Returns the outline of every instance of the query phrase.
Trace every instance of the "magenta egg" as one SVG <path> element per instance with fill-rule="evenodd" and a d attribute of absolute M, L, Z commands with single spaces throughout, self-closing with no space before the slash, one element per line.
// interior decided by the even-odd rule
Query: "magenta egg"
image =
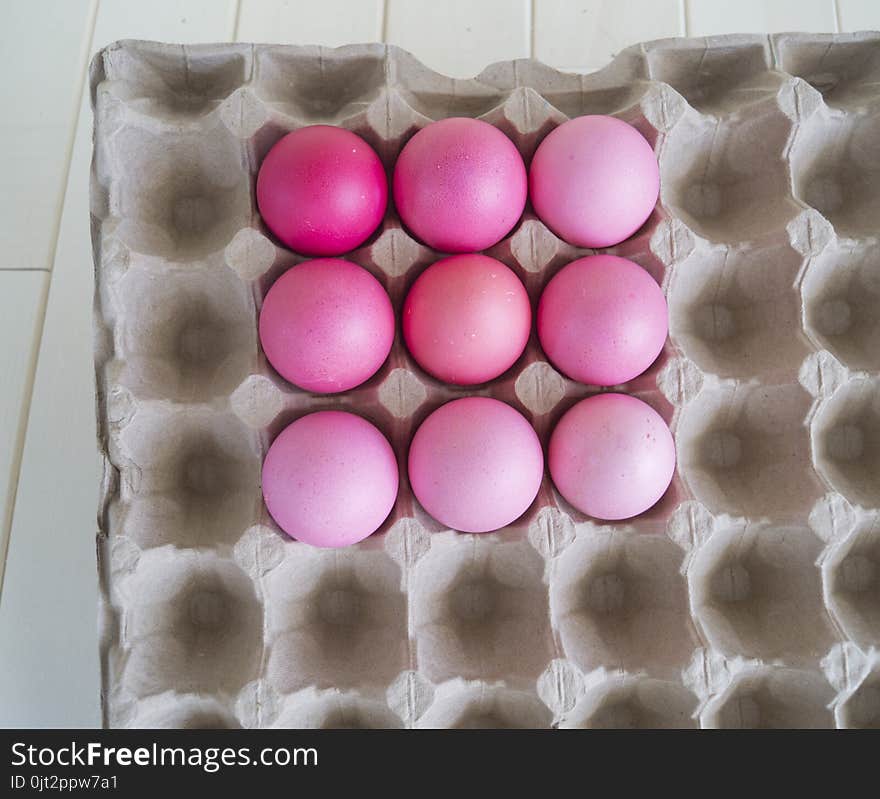
<path fill-rule="evenodd" d="M 543 454 L 537 435 L 527 420 L 518 411 L 504 403 L 487 397 L 467 397 L 446 403 L 428 416 L 417 430 L 410 447 L 408 462 L 409 477 L 413 492 L 426 511 L 442 524 L 462 532 L 487 532 L 509 525 L 526 511 L 537 495 L 543 475 Z"/>
<path fill-rule="evenodd" d="M 423 369 L 440 380 L 459 385 L 474 385 L 491 380 L 510 368 L 522 353 L 528 340 L 531 323 L 530 301 L 522 282 L 508 267 L 496 259 L 481 254 L 463 254 L 441 260 L 428 267 L 413 284 L 404 303 L 402 323 L 404 339 L 413 356 Z"/>
<path fill-rule="evenodd" d="M 651 146 L 635 128 L 613 117 L 590 114 L 567 121 L 548 134 L 535 153 L 529 171 L 529 193 L 534 210 L 543 222 L 559 236 L 576 246 L 594 248 L 611 246 L 624 240 L 638 230 L 651 214 L 659 194 L 659 167 Z"/>
<path fill-rule="evenodd" d="M 383 219 L 387 203 L 388 190 L 385 172 L 378 155 L 363 139 L 348 130 L 326 125 L 313 125 L 295 130 L 278 141 L 264 158 L 258 174 L 256 190 L 259 211 L 268 228 L 287 246 L 296 252 L 314 256 L 340 255 L 361 245 L 376 229 Z"/>
<path fill-rule="evenodd" d="M 321 411 L 300 418 L 284 429 L 269 448 L 262 469 L 262 491 L 269 513 L 282 529 L 293 538 L 318 547 L 345 547 L 366 538 L 378 529 L 389 515 L 396 500 L 399 478 L 396 458 L 388 441 L 376 427 L 361 417 L 347 412 Z"/>
<path fill-rule="evenodd" d="M 275 282 L 265 297 L 259 319 L 259 333 L 261 344 L 268 360 L 281 376 L 302 389 L 317 393 L 332 393 L 348 390 L 365 381 L 379 369 L 389 354 L 394 338 L 395 319 L 390 299 L 381 284 L 368 271 L 353 263 L 338 259 L 314 259 L 292 267 Z"/>
<path fill-rule="evenodd" d="M 552 433 L 548 451 L 548 460 L 551 477 L 560 494 L 573 506 L 587 515 L 604 520 L 617 520 L 633 517 L 652 507 L 664 494 L 671 482 L 675 467 L 675 448 L 671 433 L 660 415 L 644 402 L 629 395 L 610 393 L 590 397 L 574 405 L 561 419 Z"/>
<path fill-rule="evenodd" d="M 521 156 L 510 139 L 490 124 L 472 118 L 448 118 L 430 124 L 412 137 L 400 153 L 393 175 L 393 192 L 395 204 L 403 222 L 415 236 L 432 248 L 445 252 L 474 252 L 492 246 L 509 233 L 523 212 L 527 195 L 527 175 Z"/>
<path fill-rule="evenodd" d="M 537 330 L 542 347 L 553 364 L 569 377 L 583 383 L 604 386 L 620 385 L 641 374 L 652 364 L 662 350 L 667 336 L 668 318 L 667 306 L 662 290 L 648 272 L 628 259 L 607 255 L 595 255 L 575 260 L 558 272 L 545 287 L 539 302 L 537 314 Z"/>

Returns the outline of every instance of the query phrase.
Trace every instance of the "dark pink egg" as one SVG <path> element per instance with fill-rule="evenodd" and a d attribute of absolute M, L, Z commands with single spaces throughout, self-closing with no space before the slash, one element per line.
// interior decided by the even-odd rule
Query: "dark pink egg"
<path fill-rule="evenodd" d="M 256 191 L 259 210 L 267 226 L 286 246 L 299 253 L 316 256 L 340 255 L 361 245 L 376 229 L 383 219 L 387 203 L 387 180 L 381 161 L 375 152 L 361 137 L 344 129 L 323 124 L 298 129 L 281 138 L 265 157 L 259 171 Z"/>
<path fill-rule="evenodd" d="M 430 124 L 412 137 L 399 156 L 393 176 L 393 196 L 401 219 L 414 235 L 432 248 L 445 252 L 473 252 L 489 248 L 510 232 L 522 214 L 527 196 L 527 175 L 521 156 L 512 142 L 504 133 L 487 123 L 469 118 L 448 118 Z"/>

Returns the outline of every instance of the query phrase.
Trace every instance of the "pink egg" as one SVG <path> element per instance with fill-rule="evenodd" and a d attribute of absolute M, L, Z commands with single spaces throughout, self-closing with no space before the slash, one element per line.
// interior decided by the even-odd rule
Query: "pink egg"
<path fill-rule="evenodd" d="M 453 529 L 465 532 L 488 532 L 508 525 L 524 513 L 536 497 L 543 476 L 543 454 L 537 435 L 526 419 L 512 407 L 494 399 L 483 397 L 467 397 L 446 403 L 425 419 L 412 440 L 408 459 L 409 477 L 414 494 L 426 511 L 441 523 Z"/>
<path fill-rule="evenodd" d="M 266 295 L 260 315 L 259 326 L 260 341 L 267 358 L 280 375 L 300 388 L 317 393 L 330 393 L 348 390 L 365 381 L 379 369 L 389 354 L 394 336 L 395 319 L 390 299 L 381 284 L 368 272 L 358 265 L 340 259 L 316 259 L 294 266 L 277 280 Z"/>
<path fill-rule="evenodd" d="M 295 130 L 278 141 L 265 157 L 259 171 L 256 190 L 259 210 L 267 226 L 285 245 L 300 253 L 317 256 L 340 255 L 357 247 L 369 237 L 382 221 L 387 203 L 387 180 L 381 161 L 373 149 L 361 138 L 348 130 L 326 125 L 313 125 Z"/>
<path fill-rule="evenodd" d="M 388 441 L 378 429 L 362 418 L 350 413 L 335 411 L 321 411 L 302 417 L 283 430 L 271 445 L 264 462 L 262 473 L 262 490 L 269 513 L 284 531 L 297 540 L 320 547 L 341 547 L 353 544 L 367 537 L 378 529 L 389 515 L 396 500 L 399 479 L 396 458 Z"/>
<path fill-rule="evenodd" d="M 579 117 L 564 123 L 547 135 L 538 148 L 531 163 L 529 178 L 530 196 L 535 212 L 548 227 L 565 240 L 577 246 L 594 248 L 611 246 L 627 238 L 640 228 L 651 214 L 659 194 L 659 167 L 651 146 L 635 128 L 613 117 L 594 115 Z"/>
<path fill-rule="evenodd" d="M 660 415 L 644 402 L 628 395 L 609 393 L 591 397 L 579 402 L 564 415 L 554 430 L 549 444 L 548 457 L 550 473 L 556 487 L 565 499 L 584 514 L 604 520 L 628 519 L 647 510 L 660 499 L 670 484 L 675 469 L 675 449 L 671 433 Z"/>
<path fill-rule="evenodd" d="M 447 258 L 434 263 L 421 274 L 408 293 L 403 310 L 403 334 L 408 348 L 423 369 L 441 380 L 458 385 L 478 384 L 493 379 L 508 369 L 521 355 L 528 340 L 531 323 L 531 310 L 528 296 L 522 283 L 510 269 L 498 260 L 479 254 L 466 254 Z"/>
<path fill-rule="evenodd" d="M 527 175 L 521 156 L 510 139 L 490 124 L 469 118 L 448 118 L 430 124 L 412 137 L 399 156 L 393 175 L 393 196 L 401 219 L 414 235 L 431 247 L 444 252 L 469 252 L 482 250 L 493 245 L 509 233 L 523 212 L 527 195 Z"/>
<path fill-rule="evenodd" d="M 667 335 L 668 317 L 666 301 L 658 284 L 645 270 L 627 259 L 608 255 L 583 257 L 570 263 L 554 276 L 544 289 L 538 305 L 537 328 L 542 347 L 552 363 L 569 377 L 582 383 L 606 386 L 622 384 L 641 374 L 653 363 L 663 348 Z"/>

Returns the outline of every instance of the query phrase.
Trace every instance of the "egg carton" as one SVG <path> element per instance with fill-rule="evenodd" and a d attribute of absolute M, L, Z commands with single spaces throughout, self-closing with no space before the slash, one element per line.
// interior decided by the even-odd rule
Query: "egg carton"
<path fill-rule="evenodd" d="M 880 715 L 880 34 L 790 35 L 664 40 L 630 47 L 593 75 L 564 74 L 528 59 L 494 64 L 470 81 L 447 78 L 391 45 L 320 47 L 115 43 L 97 54 L 89 71 L 96 130 L 90 207 L 96 271 L 96 359 L 99 445 L 105 459 L 98 539 L 104 722 L 107 726 L 382 727 L 667 727 L 878 726 Z M 434 381 L 415 364 L 398 337 L 384 367 L 363 386 L 336 396 L 316 396 L 298 390 L 274 373 L 261 352 L 256 333 L 260 305 L 273 280 L 303 258 L 278 246 L 255 209 L 254 182 L 261 160 L 280 136 L 302 125 L 329 122 L 363 135 L 390 170 L 405 141 L 432 120 L 455 115 L 479 117 L 506 132 L 528 162 L 545 134 L 568 117 L 609 113 L 634 125 L 656 149 L 662 192 L 655 213 L 635 236 L 606 251 L 632 259 L 658 279 L 669 301 L 670 335 L 663 353 L 646 373 L 621 388 L 651 404 L 672 427 L 678 450 L 678 471 L 664 499 L 641 517 L 609 525 L 583 516 L 558 495 L 548 477 L 525 517 L 495 534 L 467 535 L 444 529 L 418 506 L 406 478 L 406 448 L 416 426 L 445 400 L 476 393 L 509 402 L 531 420 L 544 445 L 557 420 L 573 403 L 600 390 L 568 381 L 545 360 L 534 334 L 515 367 L 488 385 L 465 390 Z M 387 523 L 371 538 L 345 550 L 319 550 L 285 537 L 267 514 L 259 489 L 260 464 L 273 437 L 294 419 L 317 409 L 348 409 L 373 421 L 392 442 L 402 469 L 399 499 Z M 387 289 L 397 310 L 419 271 L 442 255 L 411 238 L 390 206 L 382 226 L 364 246 L 347 256 L 373 273 Z M 559 267 L 587 253 L 558 239 L 528 208 L 512 233 L 489 251 L 520 275 L 533 302 Z"/>

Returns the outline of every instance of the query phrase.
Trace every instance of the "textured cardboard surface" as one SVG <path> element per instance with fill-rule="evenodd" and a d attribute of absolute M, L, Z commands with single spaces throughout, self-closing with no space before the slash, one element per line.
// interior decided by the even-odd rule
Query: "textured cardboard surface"
<path fill-rule="evenodd" d="M 100 52 L 91 68 L 96 134 L 92 189 L 99 439 L 106 463 L 99 525 L 105 723 L 112 726 L 865 726 L 880 723 L 880 482 L 880 386 L 878 345 L 880 165 L 879 35 L 785 35 L 661 41 L 629 48 L 598 74 L 566 75 L 529 60 L 494 64 L 473 80 L 446 79 L 394 47 L 178 46 L 123 41 Z M 527 515 L 506 530 L 476 537 L 443 530 L 418 507 L 403 476 L 398 504 L 381 532 L 351 549 L 328 552 L 290 541 L 273 526 L 259 495 L 259 463 L 274 435 L 299 415 L 320 408 L 350 408 L 375 422 L 391 440 L 403 466 L 410 434 L 429 412 L 451 397 L 476 393 L 499 397 L 526 413 L 544 442 L 563 411 L 597 389 L 567 381 L 544 360 L 534 335 L 520 361 L 502 378 L 474 391 L 446 387 L 420 372 L 399 340 L 379 374 L 354 391 L 330 398 L 307 395 L 278 378 L 259 351 L 255 330 L 261 299 L 278 274 L 303 259 L 276 246 L 257 215 L 252 188 L 262 155 L 289 129 L 318 122 L 343 125 L 368 139 L 389 169 L 407 138 L 434 118 L 477 115 L 508 133 L 528 161 L 543 136 L 562 120 L 585 113 L 611 113 L 635 125 L 653 143 L 661 165 L 661 199 L 655 214 L 635 237 L 608 251 L 636 260 L 662 284 L 670 304 L 670 339 L 655 366 L 623 388 L 655 406 L 673 428 L 680 458 L 674 485 L 657 507 L 631 522 L 601 525 L 571 509 L 547 479 Z M 488 252 L 518 272 L 534 302 L 557 269 L 584 252 L 559 241 L 529 210 L 511 235 Z M 380 231 L 351 257 L 383 281 L 397 309 L 419 271 L 439 256 L 408 236 L 391 207 Z"/>

